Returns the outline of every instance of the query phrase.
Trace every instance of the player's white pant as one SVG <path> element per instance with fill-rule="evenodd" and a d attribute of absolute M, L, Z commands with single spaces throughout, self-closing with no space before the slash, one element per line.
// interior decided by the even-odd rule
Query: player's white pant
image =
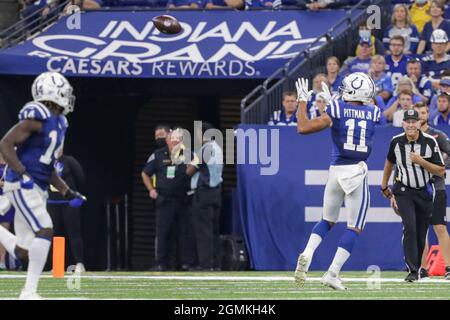
<path fill-rule="evenodd" d="M 370 195 L 367 177 L 368 172 L 366 163 L 362 162 L 354 165 L 330 166 L 329 171 L 329 175 L 324 194 L 323 209 L 323 219 L 335 223 L 338 221 L 340 210 L 345 200 L 345 208 L 347 215 L 347 226 L 363 230 L 366 219 L 366 215 L 370 205 Z"/>
<path fill-rule="evenodd" d="M 30 190 L 18 188 L 18 183 L 11 183 L 5 182 L 4 191 L 8 199 L 15 208 L 14 225 L 15 233 L 17 237 L 17 246 L 27 250 L 29 249 L 37 231 L 46 228 L 53 228 L 52 221 L 46 207 L 46 203 L 48 196 L 47 192 L 36 185 Z"/>

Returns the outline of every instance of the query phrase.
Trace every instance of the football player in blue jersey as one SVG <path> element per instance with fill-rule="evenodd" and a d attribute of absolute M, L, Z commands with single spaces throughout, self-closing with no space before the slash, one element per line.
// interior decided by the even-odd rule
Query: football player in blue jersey
<path fill-rule="evenodd" d="M 18 114 L 19 122 L 9 130 L 0 142 L 0 150 L 8 166 L 5 177 L 4 192 L 15 210 L 14 224 L 16 236 L 0 226 L 0 241 L 12 257 L 28 261 L 28 266 L 26 282 L 19 298 L 24 299 L 40 299 L 37 290 L 39 279 L 46 261 L 53 234 L 53 225 L 46 208 L 47 190 L 50 184 L 57 188 L 72 206 L 79 206 L 86 200 L 84 196 L 70 189 L 55 171 L 54 164 L 55 158 L 63 144 L 65 133 L 68 126 L 66 115 L 74 109 L 74 99 L 71 86 L 65 77 L 58 73 L 52 72 L 46 72 L 37 77 L 32 86 L 32 94 L 34 101 L 27 103 Z"/>
<path fill-rule="evenodd" d="M 331 265 L 322 278 L 323 284 L 337 290 L 347 290 L 339 277 L 340 270 L 350 256 L 354 243 L 364 227 L 367 213 L 370 203 L 370 194 L 367 180 L 368 170 L 366 161 L 371 152 L 375 125 L 379 122 L 381 111 L 377 106 L 369 104 L 375 93 L 375 85 L 373 81 L 367 74 L 356 72 L 345 77 L 342 84 L 340 99 L 330 99 L 324 112 L 320 117 L 309 120 L 306 115 L 306 102 L 311 93 L 308 89 L 308 79 L 299 79 L 296 84 L 299 104 L 298 123 L 298 133 L 303 134 L 314 133 L 330 127 L 333 145 L 332 150 L 332 157 L 327 184 L 324 193 L 322 220 L 315 225 L 305 249 L 299 256 L 295 276 L 296 282 L 301 286 L 305 284 L 307 272 L 315 251 L 326 235 L 338 220 L 342 204 L 345 202 L 347 214 L 347 228 L 340 240 L 337 251 Z M 326 91 L 326 84 L 322 84 Z"/>

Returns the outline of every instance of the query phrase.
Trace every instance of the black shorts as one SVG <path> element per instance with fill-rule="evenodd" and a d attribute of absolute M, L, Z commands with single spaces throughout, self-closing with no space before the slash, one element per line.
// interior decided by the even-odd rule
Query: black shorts
<path fill-rule="evenodd" d="M 446 211 L 447 205 L 447 195 L 445 190 L 437 190 L 435 194 L 435 197 L 433 205 L 432 216 L 430 222 L 431 225 L 446 225 L 447 223 Z"/>

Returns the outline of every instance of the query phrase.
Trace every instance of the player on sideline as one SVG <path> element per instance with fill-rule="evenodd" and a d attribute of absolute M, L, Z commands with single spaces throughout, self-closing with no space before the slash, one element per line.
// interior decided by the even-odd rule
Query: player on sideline
<path fill-rule="evenodd" d="M 32 94 L 34 101 L 27 103 L 18 114 L 19 122 L 9 130 L 0 142 L 0 150 L 8 166 L 5 178 L 4 192 L 15 209 L 14 223 L 16 236 L 0 226 L 0 241 L 12 257 L 28 261 L 28 267 L 25 285 L 20 295 L 19 299 L 40 299 L 37 290 L 39 279 L 46 261 L 53 234 L 53 227 L 51 219 L 46 209 L 47 190 L 50 183 L 57 188 L 66 199 L 74 206 L 80 205 L 87 199 L 80 194 L 71 190 L 59 176 L 53 166 L 58 150 L 62 145 L 68 124 L 65 115 L 74 110 L 74 97 L 71 93 L 73 89 L 65 77 L 58 73 L 52 72 L 46 72 L 37 77 L 32 86 Z"/>
<path fill-rule="evenodd" d="M 356 72 L 345 77 L 342 83 L 340 99 L 331 99 L 327 85 L 322 82 L 322 88 L 327 94 L 329 99 L 326 110 L 320 117 L 309 120 L 306 116 L 306 102 L 312 91 L 308 91 L 308 79 L 298 79 L 296 83 L 299 104 L 298 115 L 298 133 L 303 134 L 318 132 L 330 126 L 333 144 L 331 164 L 329 170 L 329 175 L 324 194 L 322 220 L 315 225 L 305 249 L 299 256 L 295 274 L 295 280 L 299 286 L 303 286 L 306 280 L 306 276 L 315 251 L 329 231 L 338 220 L 340 209 L 345 200 L 347 211 L 347 228 L 340 240 L 337 251 L 331 265 L 322 278 L 323 284 L 337 290 L 347 290 L 339 277 L 339 272 L 351 253 L 354 244 L 358 236 L 364 228 L 366 215 L 370 202 L 370 196 L 367 178 L 368 169 L 365 163 L 371 152 L 375 124 L 379 121 L 381 113 L 379 107 L 369 104 L 375 92 L 375 86 L 373 80 L 364 73 Z"/>

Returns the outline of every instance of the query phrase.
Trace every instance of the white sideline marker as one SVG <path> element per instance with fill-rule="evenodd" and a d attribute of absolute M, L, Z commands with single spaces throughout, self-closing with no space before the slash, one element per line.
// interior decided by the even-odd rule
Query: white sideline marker
<path fill-rule="evenodd" d="M 166 276 L 162 275 L 158 276 L 148 275 L 127 276 L 123 275 L 82 275 L 79 277 L 86 279 L 104 279 L 127 280 L 134 279 L 163 280 L 200 281 L 267 281 L 290 281 L 294 282 L 294 277 L 288 276 L 209 276 L 174 276 L 168 275 Z M 405 282 L 403 278 L 351 278 L 342 277 L 343 282 L 355 282 L 359 283 L 371 281 L 372 283 L 374 280 L 386 283 L 403 283 Z M 436 283 L 445 283 L 450 285 L 450 281 L 442 279 L 431 279 L 424 282 L 418 282 L 419 284 Z M 26 275 L 0 275 L 0 279 L 21 279 L 26 278 Z M 320 282 L 322 277 L 312 277 L 307 279 L 308 282 Z M 53 278 L 49 275 L 43 275 L 42 278 Z"/>

